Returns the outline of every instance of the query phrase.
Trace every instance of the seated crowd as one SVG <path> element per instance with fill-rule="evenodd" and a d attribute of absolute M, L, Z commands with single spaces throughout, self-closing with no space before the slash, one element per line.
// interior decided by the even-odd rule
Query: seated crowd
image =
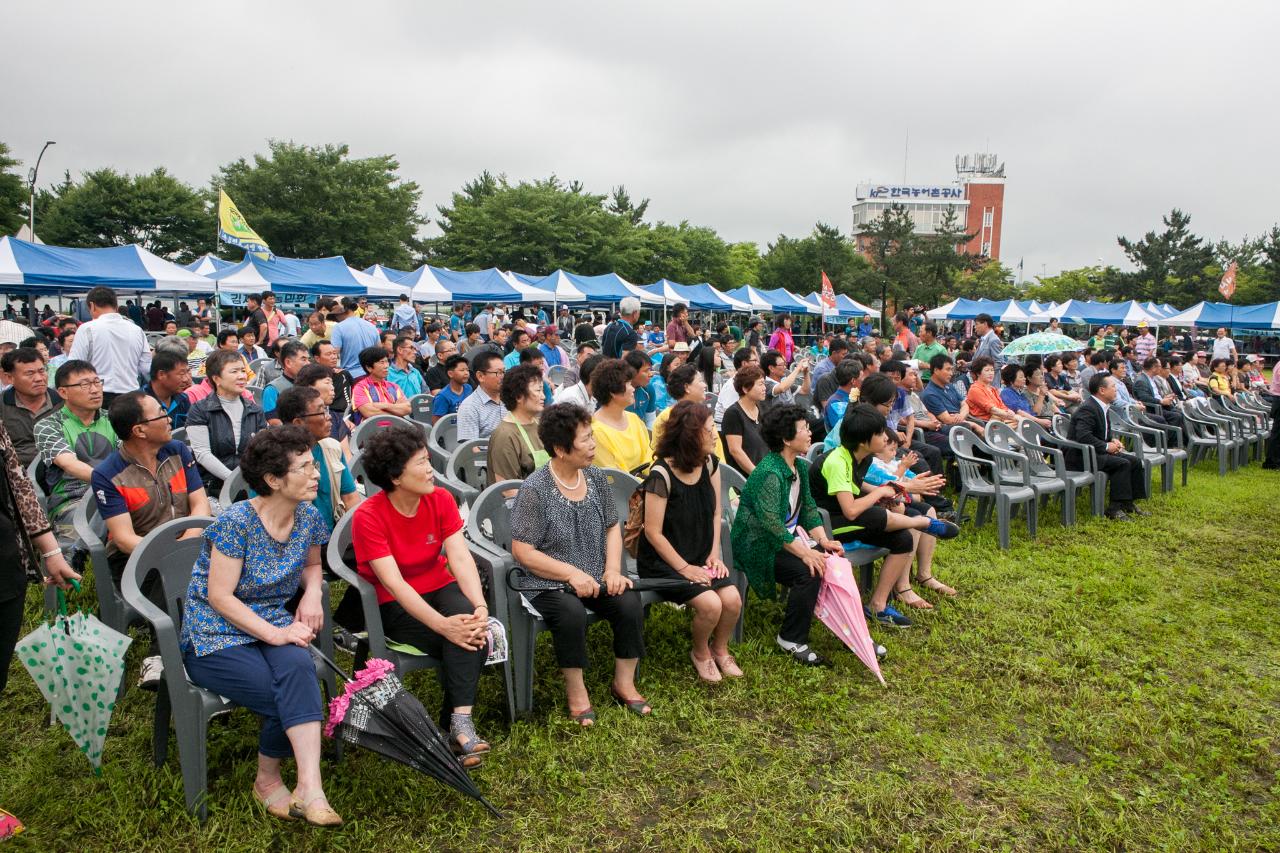
<path fill-rule="evenodd" d="M 565 689 L 568 717 L 584 727 L 598 720 L 586 682 L 589 615 L 610 623 L 614 661 L 610 697 L 640 717 L 654 710 L 636 683 L 645 644 L 645 610 L 636 579 L 689 612 L 692 670 L 705 683 L 744 676 L 729 645 L 745 603 L 733 570 L 764 600 L 788 588 L 775 643 L 797 663 L 825 664 L 809 639 L 828 556 L 882 548 L 886 553 L 864 610 L 871 625 L 905 629 L 934 605 L 921 592 L 949 598 L 958 592 L 934 574 L 938 542 L 959 535 L 956 512 L 945 494 L 956 429 L 982 434 L 988 422 L 1035 425 L 1069 440 L 1065 464 L 1078 470 L 1089 447 L 1109 480 L 1108 518 L 1147 514 L 1136 502 L 1147 497 L 1142 465 L 1113 430 L 1112 416 L 1133 406 L 1173 436 L 1188 428 L 1181 406 L 1196 393 L 1224 396 L 1259 386 L 1248 370 L 1216 357 L 1204 373 L 1172 355 L 1133 360 L 1122 351 L 1100 348 L 1079 365 L 1074 354 L 1002 364 L 983 338 L 966 350 L 925 322 L 918 338 L 900 321 L 894 343 L 833 337 L 814 361 L 795 344 L 789 324 L 778 323 L 771 339 L 781 350 L 714 337 L 688 346 L 687 320 L 669 327 L 681 339 L 657 347 L 634 333 L 638 304 L 596 338 L 581 339 L 570 357 L 555 326 L 510 329 L 493 325 L 428 326 L 420 342 L 412 310 L 387 334 L 359 318 L 357 300 L 320 300 L 300 340 L 268 321 L 221 332 L 194 366 L 189 343 L 165 338 L 137 369 L 148 383 L 109 389 L 95 362 L 116 365 L 119 358 L 64 358 L 49 381 L 46 357 L 33 347 L 16 348 L 0 364 L 11 383 L 2 400 L 0 524 L 25 525 L 27 536 L 0 536 L 24 582 L 39 555 L 56 583 L 79 576 L 72 513 L 89 490 L 109 533 L 106 570 L 96 582 L 118 584 L 130 556 L 150 530 L 176 517 L 213 516 L 193 570 L 180 634 L 188 678 L 261 716 L 254 795 L 272 815 L 329 827 L 342 821 L 327 800 L 319 773 L 321 698 L 307 647 L 327 624 L 358 632 L 363 615 L 353 589 L 330 615 L 320 606 L 326 544 L 339 517 L 352 513 L 353 568 L 373 586 L 386 639 L 437 658 L 450 745 L 466 767 L 479 766 L 490 749 L 472 719 L 488 647 L 489 607 L 457 502 L 437 481 L 425 428 L 402 423 L 419 394 L 432 393 L 428 419 L 456 416 L 457 440 L 485 439 L 487 484 L 518 481 L 507 491 L 513 558 L 526 575 L 524 598 L 548 626 Z M 604 469 L 625 471 L 639 479 L 637 502 L 624 514 Z M 0 603 L 0 688 L 16 622 L 8 597 Z M 356 455 L 349 434 L 359 421 L 387 416 L 396 422 L 370 434 Z M 164 670 L 153 646 L 143 662 L 139 686 L 156 688 Z M 219 504 L 223 487 L 239 474 L 246 497 Z M 110 315 L 115 294 L 98 287 L 88 299 Z M 281 778 L 281 760 L 292 755 L 298 770 L 292 791 Z M 357 455 L 371 497 L 352 476 Z M 257 340 L 276 354 L 269 365 Z"/>

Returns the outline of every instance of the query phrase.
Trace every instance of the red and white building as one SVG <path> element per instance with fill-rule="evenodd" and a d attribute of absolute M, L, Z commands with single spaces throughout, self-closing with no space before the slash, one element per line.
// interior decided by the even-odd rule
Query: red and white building
<path fill-rule="evenodd" d="M 901 205 L 912 218 L 916 234 L 928 236 L 937 232 L 948 210 L 953 210 L 961 229 L 976 236 L 959 250 L 965 253 L 999 259 L 1005 177 L 1005 167 L 994 154 L 980 153 L 956 156 L 956 179 L 953 183 L 933 185 L 862 184 L 857 187 L 856 201 L 852 208 L 854 241 L 859 251 L 865 254 L 869 251 L 865 239 L 857 235 L 860 230 L 894 205 Z"/>

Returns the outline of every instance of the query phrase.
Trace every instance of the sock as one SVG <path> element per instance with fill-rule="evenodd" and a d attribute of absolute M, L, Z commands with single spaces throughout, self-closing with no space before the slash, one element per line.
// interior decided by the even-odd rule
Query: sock
<path fill-rule="evenodd" d="M 777 643 L 784 651 L 791 652 L 805 644 L 788 641 L 779 636 L 775 639 Z"/>

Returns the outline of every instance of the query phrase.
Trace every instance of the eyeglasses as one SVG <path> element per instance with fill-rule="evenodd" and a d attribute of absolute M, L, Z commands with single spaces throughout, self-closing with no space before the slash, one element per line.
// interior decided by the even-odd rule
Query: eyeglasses
<path fill-rule="evenodd" d="M 139 421 L 139 425 L 143 425 L 162 420 L 169 420 L 170 416 L 166 412 L 151 418 L 146 418 Z"/>
<path fill-rule="evenodd" d="M 75 388 L 90 389 L 103 387 L 104 383 L 101 378 L 85 379 L 79 383 L 67 384 L 58 387 L 65 388 Z"/>
<path fill-rule="evenodd" d="M 288 469 L 289 473 L 295 473 L 308 474 L 316 472 L 318 469 L 314 460 L 309 460 L 298 466 L 293 466 Z"/>
<path fill-rule="evenodd" d="M 322 410 L 320 411 L 307 413 L 301 416 L 303 418 L 328 418 L 329 416 L 327 410 Z"/>

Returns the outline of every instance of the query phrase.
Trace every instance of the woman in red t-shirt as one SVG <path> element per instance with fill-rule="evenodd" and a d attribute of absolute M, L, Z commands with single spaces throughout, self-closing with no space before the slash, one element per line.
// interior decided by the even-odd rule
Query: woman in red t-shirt
<path fill-rule="evenodd" d="M 490 746 L 476 734 L 471 715 L 478 679 L 487 659 L 488 610 L 477 570 L 463 534 L 463 523 L 452 495 L 436 487 L 425 439 L 420 432 L 400 425 L 373 434 L 361 452 L 366 478 L 384 490 L 358 505 L 351 525 L 358 573 L 375 587 L 386 638 L 415 647 L 441 660 L 440 677 L 444 691 L 444 707 L 450 710 L 450 743 L 467 768 L 479 765 Z"/>

